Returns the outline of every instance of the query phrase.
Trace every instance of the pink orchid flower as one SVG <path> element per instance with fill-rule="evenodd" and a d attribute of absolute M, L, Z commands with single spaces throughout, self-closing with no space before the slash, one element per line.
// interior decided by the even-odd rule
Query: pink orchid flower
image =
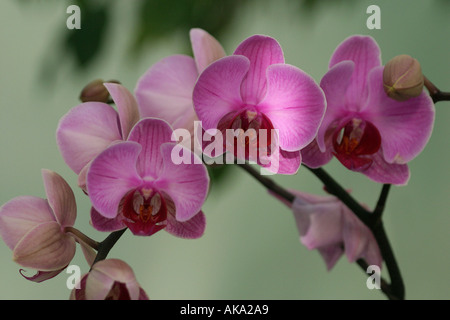
<path fill-rule="evenodd" d="M 303 161 L 309 167 L 316 168 L 327 164 L 334 155 L 347 169 L 363 173 L 373 181 L 401 185 L 406 184 L 409 178 L 409 170 L 407 164 L 422 151 L 430 137 L 434 121 L 434 105 L 430 97 L 424 91 L 418 96 L 405 101 L 397 101 L 388 97 L 383 88 L 383 67 L 380 58 L 380 49 L 374 39 L 368 36 L 351 36 L 342 42 L 336 49 L 331 58 L 328 71 L 322 79 L 320 84 L 326 96 L 327 102 L 327 109 L 315 141 L 302 151 Z"/>
<path fill-rule="evenodd" d="M 186 55 L 174 55 L 164 58 L 152 66 L 139 80 L 135 89 L 135 93 L 140 113 L 144 117 L 149 117 L 160 118 L 167 121 L 175 129 L 182 128 L 188 130 L 192 136 L 194 129 L 194 121 L 198 120 L 197 116 L 193 107 L 192 96 L 193 89 L 199 75 L 210 63 L 225 56 L 224 50 L 218 41 L 207 32 L 198 28 L 190 29 L 190 37 L 194 58 Z"/>
<path fill-rule="evenodd" d="M 105 103 L 99 102 L 85 102 L 73 108 L 65 115 L 61 119 L 58 125 L 56 136 L 59 149 L 65 162 L 78 176 L 78 183 L 81 188 L 86 190 L 86 175 L 89 165 L 93 158 L 110 145 L 116 142 L 126 140 L 131 129 L 139 119 L 139 114 L 136 101 L 132 95 L 124 86 L 114 83 L 104 83 L 117 107 L 117 111 L 111 106 Z"/>
<path fill-rule="evenodd" d="M 24 267 L 39 270 L 35 276 L 26 278 L 36 282 L 40 282 L 56 276 L 67 266 L 74 256 L 76 248 L 76 238 L 68 231 L 74 224 L 76 217 L 76 204 L 74 195 L 72 190 L 65 180 L 58 174 L 49 170 L 42 170 L 42 173 L 47 199 L 30 196 L 19 196 L 9 201 L 0 208 L 0 234 L 5 243 L 13 252 L 13 260 Z"/>
<path fill-rule="evenodd" d="M 332 269 L 344 252 L 349 262 L 354 262 L 359 259 L 363 259 L 370 265 L 376 265 L 381 268 L 382 264 L 382 257 L 377 243 L 370 229 L 359 220 L 354 213 L 343 204 L 340 200 L 333 196 L 322 196 L 305 193 L 294 190 L 290 190 L 296 197 L 293 203 L 282 202 L 292 209 L 296 223 L 300 236 L 300 242 L 310 250 L 317 249 L 325 261 L 328 270 Z"/>
<path fill-rule="evenodd" d="M 276 173 L 289 174 L 296 173 L 301 163 L 301 156 L 299 151 L 314 139 L 325 110 L 325 100 L 322 91 L 310 76 L 298 68 L 285 63 L 282 49 L 276 40 L 268 36 L 254 35 L 245 40 L 238 46 L 233 55 L 215 61 L 202 72 L 194 89 L 193 98 L 195 110 L 205 130 L 216 129 L 222 132 L 229 130 L 240 130 L 244 133 L 253 129 L 255 133 L 250 137 L 250 143 L 241 138 L 240 144 L 254 145 L 259 151 L 264 150 L 268 157 L 274 156 L 278 157 L 279 166 L 267 169 Z M 234 152 L 235 157 L 257 162 L 264 167 L 270 167 L 259 156 L 251 157 L 251 153 L 247 151 L 240 155 L 226 147 L 224 142 L 225 150 L 221 150 L 213 155 L 217 156 L 226 151 Z M 266 135 L 260 144 L 261 136 Z"/>
<path fill-rule="evenodd" d="M 94 264 L 91 271 L 82 277 L 79 284 L 79 288 L 74 288 L 71 293 L 70 300 L 149 300 L 149 298 L 144 290 L 140 286 L 136 279 L 134 272 L 128 264 L 121 260 L 117 259 L 105 259 Z"/>
<path fill-rule="evenodd" d="M 127 141 L 114 144 L 102 152 L 92 161 L 87 176 L 88 193 L 93 205 L 91 216 L 93 226 L 97 229 L 103 231 L 113 231 L 127 227 L 136 235 L 151 235 L 162 229 L 176 236 L 186 238 L 196 238 L 202 236 L 205 226 L 205 218 L 201 208 L 208 192 L 209 178 L 206 168 L 199 159 L 195 159 L 195 163 L 189 164 L 181 163 L 176 165 L 172 160 L 172 149 L 176 144 L 171 141 L 172 129 L 168 123 L 160 119 L 146 118 L 139 121 L 133 128 L 130 133 Z M 188 149 L 183 147 L 183 152 L 192 158 L 197 156 Z"/>

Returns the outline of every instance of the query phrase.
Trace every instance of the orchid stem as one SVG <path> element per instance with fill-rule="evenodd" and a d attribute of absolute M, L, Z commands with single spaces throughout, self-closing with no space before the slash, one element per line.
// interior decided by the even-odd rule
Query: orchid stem
<path fill-rule="evenodd" d="M 127 229 L 128 228 L 124 228 L 124 229 L 112 232 L 103 241 L 99 243 L 96 257 L 95 257 L 94 261 L 91 266 L 91 268 L 97 262 L 106 259 L 107 256 L 112 248 L 115 244 L 120 238 Z"/>
<path fill-rule="evenodd" d="M 450 92 L 443 92 L 438 89 L 429 79 L 424 76 L 424 84 L 428 91 L 434 103 L 441 101 L 450 101 Z"/>
<path fill-rule="evenodd" d="M 73 227 L 67 226 L 69 227 L 65 227 L 65 231 L 73 234 L 74 236 L 82 241 L 88 245 L 92 248 L 96 250 L 98 250 L 99 245 L 100 243 L 94 240 L 83 233 L 77 229 Z"/>
<path fill-rule="evenodd" d="M 323 182 L 328 192 L 332 194 L 338 198 L 370 228 L 380 248 L 381 253 L 388 269 L 389 274 L 391 281 L 390 285 L 382 277 L 381 282 L 381 291 L 391 300 L 403 300 L 405 291 L 402 277 L 392 249 L 380 218 L 385 207 L 385 203 L 391 186 L 386 183 L 383 187 L 375 209 L 373 213 L 367 210 L 363 207 L 322 168 L 315 169 L 307 168 Z M 246 171 L 269 190 L 291 203 L 295 200 L 295 196 L 272 180 L 259 174 L 259 172 L 247 164 L 241 164 L 240 167 Z M 366 272 L 368 265 L 364 260 L 360 259 L 356 263 Z M 375 212 L 378 217 L 377 224 L 373 224 L 372 216 Z"/>

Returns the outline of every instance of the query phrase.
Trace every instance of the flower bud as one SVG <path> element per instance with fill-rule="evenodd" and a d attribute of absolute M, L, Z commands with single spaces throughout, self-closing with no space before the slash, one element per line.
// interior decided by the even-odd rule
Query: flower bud
<path fill-rule="evenodd" d="M 420 63 L 415 59 L 407 55 L 399 55 L 390 60 L 385 66 L 383 76 L 384 89 L 388 96 L 397 101 L 404 101 L 410 98 L 419 96 L 423 90 L 424 78 L 421 69 Z"/>
<path fill-rule="evenodd" d="M 107 89 L 107 88 L 102 84 L 106 82 L 119 83 L 119 82 L 115 80 L 105 81 L 101 80 L 103 79 L 96 79 L 87 84 L 83 89 L 80 95 L 80 99 L 83 103 L 84 102 L 94 101 L 107 103 L 109 101 L 109 97 L 110 95 Z"/>

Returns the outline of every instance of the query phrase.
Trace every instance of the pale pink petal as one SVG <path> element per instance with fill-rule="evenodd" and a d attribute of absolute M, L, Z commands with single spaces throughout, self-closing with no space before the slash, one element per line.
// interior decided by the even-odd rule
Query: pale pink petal
<path fill-rule="evenodd" d="M 106 104 L 97 102 L 86 102 L 72 109 L 64 116 L 60 120 L 56 133 L 57 143 L 64 160 L 73 171 L 78 174 L 86 164 L 115 140 L 122 140 L 122 136 L 118 124 L 119 119 L 116 111 L 110 106 Z"/>
<path fill-rule="evenodd" d="M 382 155 L 382 150 L 372 155 L 371 158 L 374 162 L 367 169 L 361 172 L 367 176 L 372 180 L 379 183 L 387 183 L 397 185 L 407 185 L 410 175 L 408 165 L 404 164 L 391 164 L 385 161 Z"/>
<path fill-rule="evenodd" d="M 127 192 L 141 185 L 142 181 L 136 170 L 136 162 L 142 148 L 138 143 L 129 141 L 127 142 L 121 142 L 111 146 L 98 155 L 92 162 L 87 177 L 87 188 L 90 199 L 93 205 L 99 213 L 108 218 L 113 218 L 116 216 L 120 201 Z"/>
<path fill-rule="evenodd" d="M 344 210 L 343 239 L 346 256 L 350 262 L 354 262 L 360 258 L 364 259 L 368 264 L 372 265 L 374 264 L 381 267 L 382 263 L 382 257 L 377 243 L 372 233 L 349 209 L 345 207 Z"/>
<path fill-rule="evenodd" d="M 169 122 L 172 126 L 175 121 L 181 117 L 191 118 L 195 113 L 193 109 L 192 94 L 193 89 L 198 76 L 198 72 L 193 58 L 183 55 L 174 55 L 165 58 L 153 65 L 139 80 L 135 89 L 135 93 L 140 113 L 142 117 L 149 117 L 160 118 Z"/>
<path fill-rule="evenodd" d="M 149 177 L 156 179 L 162 169 L 163 163 L 163 159 L 160 152 L 160 147 L 163 143 L 172 142 L 171 138 L 172 134 L 172 129 L 168 123 L 160 119 L 152 118 L 146 118 L 139 121 L 132 130 L 129 137 L 129 141 L 134 141 L 140 144 L 142 148 L 137 160 L 137 172 L 142 178 Z"/>
<path fill-rule="evenodd" d="M 326 246 L 319 248 L 318 249 L 318 250 L 325 262 L 328 271 L 330 271 L 335 265 L 344 252 L 340 245 L 334 244 L 332 245 Z"/>
<path fill-rule="evenodd" d="M 321 79 L 320 86 L 322 88 L 326 98 L 326 111 L 323 119 L 317 134 L 317 142 L 321 152 L 323 152 L 330 146 L 325 143 L 326 137 L 333 136 L 333 132 L 329 132 L 338 127 L 343 118 L 347 118 L 351 111 L 350 108 L 355 106 L 347 106 L 346 92 L 350 84 L 350 80 L 354 70 L 354 63 L 351 61 L 343 61 L 333 66 Z"/>
<path fill-rule="evenodd" d="M 138 299 L 140 292 L 139 286 L 137 282 L 133 271 L 130 266 L 121 260 L 117 259 L 107 259 L 98 262 L 94 265 L 86 281 L 86 298 L 89 300 L 102 300 L 106 297 L 113 285 L 115 281 L 125 284 L 128 290 L 129 295 L 132 300 Z"/>
<path fill-rule="evenodd" d="M 240 90 L 242 81 L 247 73 L 250 64 L 248 58 L 241 56 L 229 56 L 220 59 L 208 66 L 201 74 L 194 88 L 193 97 L 194 107 L 199 119 L 202 121 L 202 127 L 206 130 L 213 128 L 217 128 L 219 122 L 226 114 L 240 110 L 244 107 L 241 97 Z"/>
<path fill-rule="evenodd" d="M 136 100 L 135 99 L 131 92 L 122 85 L 114 83 L 103 83 L 109 92 L 117 108 L 118 113 L 120 122 L 122 138 L 126 140 L 130 131 L 134 125 L 139 119 L 140 117 Z"/>
<path fill-rule="evenodd" d="M 189 220 L 200 211 L 208 193 L 209 183 L 209 176 L 206 168 L 198 157 L 188 149 L 186 147 L 184 152 L 191 155 L 190 164 L 186 163 L 174 164 L 171 157 L 172 151 L 175 144 L 171 143 L 167 143 L 161 146 L 161 151 L 164 161 L 164 166 L 162 171 L 158 178 L 155 182 L 155 186 L 158 190 L 166 192 L 174 202 L 176 210 L 175 216 L 177 220 L 183 222 Z"/>
<path fill-rule="evenodd" d="M 56 220 L 62 227 L 71 226 L 75 223 L 77 212 L 77 208 L 74 194 L 71 188 L 65 180 L 57 173 L 46 169 L 42 169 L 42 175 L 47 197 L 48 202 L 53 211 Z"/>
<path fill-rule="evenodd" d="M 186 221 L 182 222 L 178 221 L 174 216 L 169 214 L 167 217 L 167 225 L 165 229 L 167 232 L 177 237 L 189 239 L 195 239 L 200 238 L 203 234 L 205 230 L 206 226 L 206 218 L 203 212 L 200 211 L 190 219 Z"/>
<path fill-rule="evenodd" d="M 31 230 L 42 223 L 55 221 L 55 217 L 46 199 L 44 199 L 32 196 L 22 196 L 11 199 L 0 208 L 0 235 L 8 247 L 12 250 L 23 237 Z"/>
<path fill-rule="evenodd" d="M 307 231 L 301 238 L 301 242 L 309 249 L 316 249 L 324 246 L 337 245 L 342 239 L 342 205 L 337 201 L 333 203 L 326 203 L 309 205 L 305 205 L 300 211 L 297 206 L 298 211 L 294 211 L 294 216 L 303 212 L 307 212 L 310 216 L 310 224 Z"/>
<path fill-rule="evenodd" d="M 212 36 L 204 30 L 199 28 L 194 28 L 190 30 L 190 38 L 192 46 L 194 57 L 196 64 L 199 75 L 209 64 L 225 56 L 225 52 L 223 48 L 219 42 Z"/>
<path fill-rule="evenodd" d="M 56 221 L 42 223 L 31 230 L 19 241 L 13 251 L 13 257 L 14 261 L 23 266 L 43 271 L 49 271 L 59 269 L 67 265 L 72 259 L 75 253 L 76 245 L 73 237 L 62 232 L 61 227 Z"/>
<path fill-rule="evenodd" d="M 267 67 L 267 93 L 258 106 L 258 110 L 267 116 L 279 133 L 279 145 L 281 149 L 288 151 L 297 151 L 304 147 L 314 139 L 325 112 L 325 98 L 323 92 L 311 77 L 301 70 L 291 65 L 280 64 Z"/>
<path fill-rule="evenodd" d="M 382 146 L 384 157 L 387 162 L 402 164 L 407 163 L 415 157 L 423 150 L 431 135 L 433 127 L 435 114 L 435 108 L 431 98 L 425 91 L 419 96 L 402 102 L 394 100 L 388 97 L 384 91 L 383 86 L 383 66 L 375 69 L 370 73 L 369 80 L 369 99 L 363 111 L 363 116 L 365 120 L 373 123 L 380 133 L 382 140 Z"/>
<path fill-rule="evenodd" d="M 347 92 L 347 104 L 354 107 L 362 106 L 365 101 L 366 101 L 368 93 L 367 86 L 368 74 L 372 69 L 381 65 L 381 55 L 379 47 L 375 40 L 369 36 L 354 35 L 346 39 L 337 47 L 332 56 L 329 65 L 330 68 L 341 61 L 350 60 L 354 62 L 355 66 Z"/>
<path fill-rule="evenodd" d="M 257 105 L 266 93 L 266 71 L 269 66 L 273 64 L 284 64 L 284 56 L 281 47 L 277 41 L 271 37 L 260 35 L 254 35 L 243 41 L 237 48 L 234 53 L 234 55 L 242 55 L 248 58 L 250 62 L 249 70 L 241 86 L 241 93 L 242 99 L 245 103 Z"/>
<path fill-rule="evenodd" d="M 53 278 L 61 273 L 66 267 L 57 270 L 49 271 L 38 271 L 32 276 L 27 276 L 24 274 L 24 270 L 22 269 L 19 270 L 20 274 L 26 279 L 33 282 L 39 283 L 50 279 Z"/>

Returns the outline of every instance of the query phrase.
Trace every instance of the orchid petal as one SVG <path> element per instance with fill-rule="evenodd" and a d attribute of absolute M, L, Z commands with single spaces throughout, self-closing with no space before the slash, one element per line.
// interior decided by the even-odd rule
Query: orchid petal
<path fill-rule="evenodd" d="M 372 69 L 381 65 L 381 55 L 379 47 L 375 40 L 369 36 L 363 36 L 355 35 L 344 40 L 335 50 L 330 60 L 329 66 L 330 68 L 342 61 L 349 60 L 353 61 L 355 65 L 354 71 L 351 78 L 350 84 L 347 90 L 347 104 L 354 107 L 361 106 L 366 101 L 368 93 L 367 84 L 368 74 Z"/>
<path fill-rule="evenodd" d="M 279 145 L 281 149 L 288 151 L 297 151 L 304 147 L 314 139 L 325 112 L 325 98 L 322 91 L 312 78 L 300 69 L 290 65 L 281 64 L 271 66 L 267 68 L 267 93 L 258 106 L 258 110 L 267 116 L 273 124 L 274 128 L 279 130 Z"/>
<path fill-rule="evenodd" d="M 122 138 L 126 140 L 130 131 L 134 125 L 139 119 L 140 117 L 136 100 L 129 90 L 123 86 L 119 84 L 113 83 L 104 83 L 104 85 L 107 89 L 116 105 L 119 116 L 120 123 L 121 127 Z"/>
<path fill-rule="evenodd" d="M 45 271 L 50 271 L 64 267 L 71 261 L 75 253 L 75 240 L 73 237 L 63 233 L 59 224 L 53 221 L 42 223 L 31 230 L 19 241 L 13 251 L 13 257 L 14 261 L 23 266 Z"/>
<path fill-rule="evenodd" d="M 138 81 L 135 91 L 136 98 L 138 103 L 139 110 L 142 117 L 149 117 L 160 118 L 168 122 L 173 125 L 175 121 L 181 117 L 192 117 L 195 113 L 193 109 L 192 94 L 193 89 L 198 76 L 198 72 L 193 58 L 183 55 L 174 55 L 165 58 L 153 65 Z"/>
<path fill-rule="evenodd" d="M 172 129 L 168 123 L 160 119 L 146 118 L 139 121 L 132 130 L 129 137 L 129 141 L 134 141 L 140 144 L 142 148 L 137 160 L 137 171 L 141 177 L 149 177 L 156 179 L 162 169 L 163 161 L 160 151 L 160 147 L 163 143 L 172 142 L 171 138 L 172 136 Z"/>
<path fill-rule="evenodd" d="M 172 150 L 175 144 L 171 143 L 166 143 L 161 146 L 161 152 L 163 157 L 164 167 L 157 181 L 155 181 L 155 186 L 158 190 L 163 191 L 168 194 L 175 204 L 176 211 L 175 215 L 177 220 L 183 222 L 190 219 L 199 212 L 206 198 L 209 186 L 209 176 L 206 168 L 198 157 L 188 149 L 183 147 L 185 153 L 191 155 L 190 163 L 185 163 L 175 164 L 171 159 Z"/>
<path fill-rule="evenodd" d="M 241 86 L 241 93 L 242 99 L 245 103 L 257 105 L 266 93 L 266 69 L 273 64 L 280 64 L 284 63 L 284 56 L 281 47 L 277 41 L 271 37 L 260 35 L 255 35 L 248 38 L 241 43 L 234 52 L 234 55 L 242 55 L 248 58 L 250 62 L 249 70 Z"/>
<path fill-rule="evenodd" d="M 431 135 L 433 127 L 435 114 L 435 107 L 429 95 L 425 92 L 418 96 L 401 102 L 389 98 L 384 91 L 383 86 L 383 66 L 375 69 L 370 73 L 369 80 L 369 99 L 363 111 L 364 117 L 367 121 L 371 121 L 379 131 L 382 139 L 382 143 L 383 155 L 387 162 L 402 164 L 407 163 L 415 157 L 423 150 Z"/>
<path fill-rule="evenodd" d="M 326 111 L 319 129 L 318 131 L 316 140 L 320 151 L 324 152 L 328 147 L 325 142 L 326 138 L 334 134 L 329 132 L 336 128 L 343 119 L 344 118 L 348 117 L 349 111 L 346 102 L 346 92 L 350 84 L 350 80 L 354 70 L 354 63 L 351 61 L 343 61 L 335 65 L 325 74 L 321 80 L 320 85 L 325 95 L 327 104 Z"/>
<path fill-rule="evenodd" d="M 386 183 L 397 185 L 405 185 L 408 183 L 410 176 L 410 172 L 407 164 L 393 164 L 386 162 L 383 157 L 381 151 L 379 151 L 371 156 L 372 163 L 367 169 L 361 172 L 372 180 L 379 183 Z"/>
<path fill-rule="evenodd" d="M 242 81 L 248 70 L 250 64 L 248 58 L 241 56 L 229 56 L 220 59 L 208 66 L 199 77 L 193 91 L 193 99 L 195 111 L 202 122 L 202 125 L 205 130 L 216 128 L 220 120 L 229 113 L 239 110 L 244 106 L 241 98 L 240 89 Z"/>
<path fill-rule="evenodd" d="M 122 216 L 118 216 L 113 218 L 108 218 L 99 213 L 94 207 L 92 207 L 90 213 L 91 221 L 92 225 L 96 230 L 104 232 L 111 232 L 123 229 L 127 227 L 124 223 L 123 221 L 123 217 Z"/>
<path fill-rule="evenodd" d="M 77 213 L 77 208 L 74 194 L 71 188 L 65 180 L 58 174 L 49 170 L 43 169 L 42 174 L 48 202 L 53 211 L 56 220 L 61 226 L 63 228 L 67 226 L 72 226 L 74 225 Z"/>
<path fill-rule="evenodd" d="M 116 217 L 118 208 L 121 200 L 127 192 L 139 186 L 142 182 L 141 178 L 136 170 L 136 162 L 141 151 L 142 147 L 137 143 L 130 141 L 126 142 L 121 142 L 111 146 L 98 155 L 92 162 L 87 177 L 87 184 L 88 192 L 91 202 L 98 212 L 107 218 L 112 218 Z"/>
<path fill-rule="evenodd" d="M 177 237 L 188 239 L 195 239 L 200 238 L 203 234 L 205 230 L 206 226 L 206 218 L 203 212 L 200 211 L 190 219 L 186 221 L 182 222 L 178 221 L 173 215 L 167 215 L 167 225 L 165 229 L 167 232 Z"/>
<path fill-rule="evenodd" d="M 66 115 L 62 117 L 58 125 L 56 136 L 58 146 L 64 160 L 73 171 L 78 174 L 86 164 L 115 140 L 123 140 L 118 125 L 118 114 L 112 107 L 106 104 L 97 102 L 86 102 L 70 110 Z"/>
<path fill-rule="evenodd" d="M 21 196 L 12 199 L 3 205 L 0 209 L 0 235 L 8 247 L 12 250 L 23 237 L 26 233 L 42 223 L 56 220 L 51 208 L 46 199 L 44 199 L 32 196 Z"/>
<path fill-rule="evenodd" d="M 199 75 L 209 64 L 225 56 L 225 52 L 223 48 L 219 42 L 212 36 L 208 33 L 202 29 L 198 28 L 194 28 L 190 30 L 190 38 L 192 46 L 194 57 L 196 64 Z"/>

